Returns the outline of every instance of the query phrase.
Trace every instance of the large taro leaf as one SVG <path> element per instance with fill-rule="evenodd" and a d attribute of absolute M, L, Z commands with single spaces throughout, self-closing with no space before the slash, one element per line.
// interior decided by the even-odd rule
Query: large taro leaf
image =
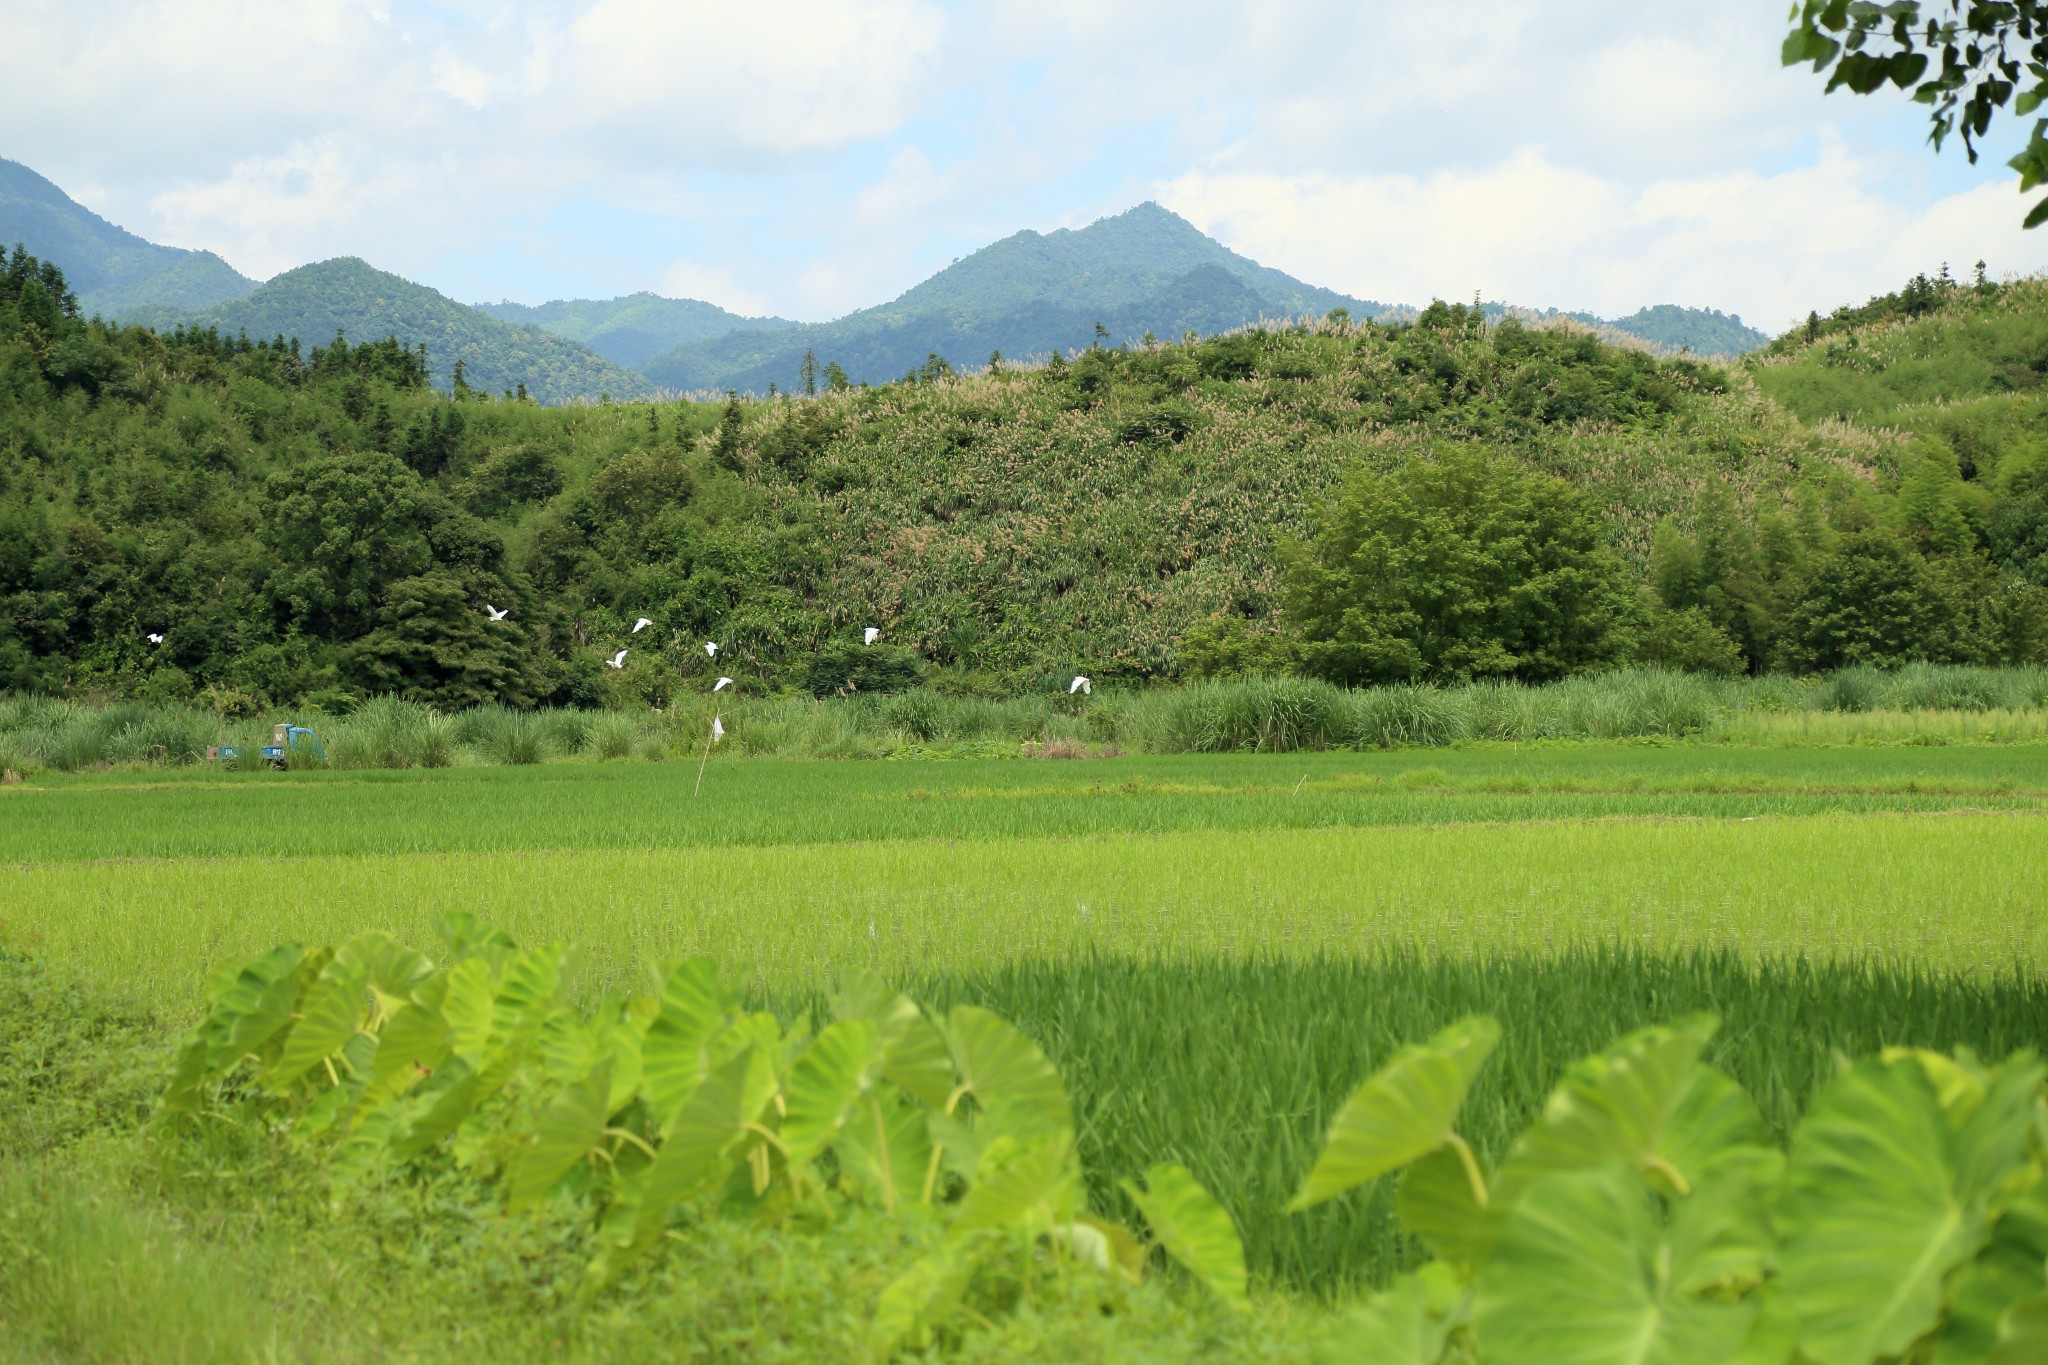
<path fill-rule="evenodd" d="M 1997 1344 L 1985 1359 L 1987 1365 L 2037 1365 L 2048 1358 L 2048 1293 L 2041 1293 L 2012 1306 L 2001 1319 Z"/>
<path fill-rule="evenodd" d="M 780 1129 L 787 1162 L 796 1170 L 823 1152 L 872 1085 L 879 1048 L 876 1025 L 864 1019 L 835 1021 L 819 1033 L 799 1058 L 784 1089 L 786 1109 Z"/>
<path fill-rule="evenodd" d="M 486 1052 L 495 1052 L 511 1047 L 516 1040 L 531 1038 L 553 1007 L 562 989 L 562 971 L 568 952 L 559 944 L 521 952 L 505 970 L 492 1004 L 491 1032 Z"/>
<path fill-rule="evenodd" d="M 730 1170 L 728 1156 L 758 1117 L 773 1087 L 773 1063 L 750 1046 L 710 1070 L 667 1124 L 661 1148 L 652 1162 L 618 1183 L 596 1240 L 600 1249 L 585 1273 L 584 1290 L 587 1294 L 603 1286 L 623 1264 L 658 1238 L 674 1206 L 716 1186 Z"/>
<path fill-rule="evenodd" d="M 882 1087 L 863 1094 L 841 1132 L 834 1149 L 843 1175 L 854 1182 L 866 1197 L 890 1211 L 920 1200 L 933 1150 L 926 1123 L 927 1111 L 906 1097 Z"/>
<path fill-rule="evenodd" d="M 1443 1266 L 1425 1266 L 1419 1271 L 1402 1275 L 1367 1302 L 1339 1320 L 1316 1354 L 1317 1365 L 1435 1365 L 1442 1360 L 1451 1333 L 1469 1312 L 1469 1296 Z"/>
<path fill-rule="evenodd" d="M 1984 1250 L 1959 1273 L 1948 1289 L 1946 1317 L 1932 1355 L 1933 1365 L 1973 1365 L 1992 1356 L 1998 1348 L 2002 1322 L 2015 1305 L 2048 1292 L 2048 1183 L 2036 1183 L 2001 1215 Z"/>
<path fill-rule="evenodd" d="M 977 1177 L 960 1203 L 951 1229 L 957 1238 L 985 1229 L 1036 1237 L 1072 1220 L 1078 1196 L 1079 1173 L 1074 1159 L 1071 1134 L 1057 1133 L 1022 1144 L 1004 1136 L 993 1141 L 983 1156 Z"/>
<path fill-rule="evenodd" d="M 908 997 L 895 992 L 873 974 L 856 968 L 843 976 L 832 1006 L 836 1020 L 865 1020 L 876 1026 L 881 1052 L 881 1075 L 906 1093 L 935 1108 L 944 1108 L 952 1093 L 956 1077 L 944 1035 Z"/>
<path fill-rule="evenodd" d="M 1055 1238 L 1078 1260 L 1103 1273 L 1113 1275 L 1131 1284 L 1141 1283 L 1149 1248 L 1121 1224 L 1082 1213 L 1065 1227 L 1053 1229 Z"/>
<path fill-rule="evenodd" d="M 317 953 L 310 959 L 298 945 L 285 945 L 244 966 L 225 993 L 212 1016 L 214 1047 L 209 1062 L 215 1072 L 228 1069 L 245 1056 L 265 1047 L 288 1025 L 310 970 L 316 973 L 323 964 Z"/>
<path fill-rule="evenodd" d="M 659 1011 L 649 1025 L 642 1048 L 642 1082 L 656 1122 L 665 1123 L 687 1102 L 707 1073 L 707 1047 L 728 1016 L 730 1006 L 718 983 L 715 965 L 707 956 L 682 962 L 669 971 L 659 996 Z"/>
<path fill-rule="evenodd" d="M 1146 1170 L 1146 1188 L 1142 1191 L 1126 1180 L 1122 1187 L 1143 1214 L 1156 1240 L 1176 1262 L 1233 1310 L 1247 1307 L 1247 1276 L 1241 1239 L 1228 1211 L 1183 1167 L 1176 1164 L 1155 1164 Z"/>
<path fill-rule="evenodd" d="M 451 1058 L 444 1066 L 419 1087 L 415 1097 L 419 1104 L 410 1122 L 391 1143 L 391 1155 L 399 1161 L 409 1160 L 426 1151 L 458 1128 L 469 1116 L 483 1096 L 483 1076 L 459 1058 Z"/>
<path fill-rule="evenodd" d="M 337 956 L 328 962 L 298 1003 L 297 1016 L 266 1079 L 273 1090 L 281 1094 L 306 1073 L 340 1051 L 355 1036 L 361 1026 L 366 999 L 367 968 Z"/>
<path fill-rule="evenodd" d="M 531 1138 L 512 1162 L 508 1182 L 508 1208 L 513 1212 L 533 1205 L 599 1144 L 609 1111 L 612 1063 L 607 1057 L 597 1063 L 585 1077 L 564 1087 L 540 1116 Z"/>
<path fill-rule="evenodd" d="M 1861 1365 L 1879 1356 L 1901 1354 L 1940 1321 L 1947 1277 L 1982 1248 L 1991 1232 L 1992 1198 L 2017 1169 L 2025 1152 L 2039 1072 L 2028 1060 L 2005 1083 L 1990 1086 L 1959 1128 L 1952 1127 L 1933 1078 L 1917 1058 L 1900 1056 L 1858 1064 L 1829 1084 L 1795 1132 L 1779 1217 L 1783 1240 L 1780 1255 L 1785 1291 L 1801 1322 L 1801 1349 L 1821 1365 Z"/>
<path fill-rule="evenodd" d="M 1453 1024 L 1425 1043 L 1402 1048 L 1388 1064 L 1356 1089 L 1332 1122 L 1326 1144 L 1288 1211 L 1301 1210 L 1336 1196 L 1429 1154 L 1453 1138 L 1453 1125 L 1474 1077 L 1500 1040 L 1499 1024 L 1489 1017 L 1477 1016 Z"/>
<path fill-rule="evenodd" d="M 1485 1211 L 1466 1163 L 1466 1155 L 1448 1143 L 1411 1164 L 1402 1175 L 1395 1204 L 1403 1228 L 1424 1241 L 1442 1262 L 1468 1273 L 1479 1263 L 1483 1249 L 1482 1229 Z"/>
<path fill-rule="evenodd" d="M 1689 1185 L 1699 1180 L 1711 1165 L 1729 1154 L 1773 1147 L 1773 1136 L 1752 1099 L 1732 1079 L 1704 1064 L 1697 1064 L 1687 1073 L 1655 1151 L 1653 1174 L 1663 1176 L 1659 1189 L 1666 1194 L 1677 1193 L 1666 1173 L 1674 1173 Z"/>
<path fill-rule="evenodd" d="M 541 1061 L 543 1073 L 552 1082 L 564 1084 L 588 1073 L 602 1055 L 595 1030 L 583 1019 L 579 1012 L 564 1006 L 558 1006 L 545 1017 L 534 1041 L 534 1052 Z"/>
<path fill-rule="evenodd" d="M 889 1358 L 900 1345 L 922 1350 L 929 1342 L 932 1330 L 951 1316 L 961 1303 L 973 1273 L 973 1261 L 959 1248 L 942 1247 L 917 1262 L 883 1290 L 871 1327 L 871 1344 L 878 1358 Z"/>
<path fill-rule="evenodd" d="M 483 957 L 470 957 L 456 964 L 445 975 L 447 986 L 439 1009 L 449 1028 L 449 1041 L 454 1054 L 472 1067 L 480 1066 L 490 1040 L 493 1002 L 498 987 L 492 965 Z"/>
<path fill-rule="evenodd" d="M 1031 1113 L 1055 1129 L 1072 1130 L 1071 1107 L 1057 1072 L 1037 1045 L 995 1014 L 973 1005 L 956 1006 L 947 1019 L 947 1039 L 960 1079 L 960 1088 L 973 1095 L 986 1112 L 1004 1107 L 1018 1114 Z"/>
<path fill-rule="evenodd" d="M 1687 1236 L 1675 1225 L 1698 1195 L 1680 1203 L 1670 1230 L 1658 1227 L 1650 1197 L 1636 1171 L 1619 1160 L 1590 1168 L 1552 1173 L 1528 1187 L 1503 1226 L 1498 1242 L 1476 1283 L 1475 1332 L 1480 1358 L 1490 1365 L 1725 1365 L 1747 1339 L 1758 1309 L 1754 1298 L 1734 1299 L 1692 1292 L 1696 1283 L 1709 1274 L 1696 1260 L 1706 1250 L 1717 1263 L 1742 1249 L 1760 1268 L 1768 1243 L 1733 1249 L 1723 1241 L 1746 1223 L 1762 1224 L 1761 1210 L 1718 1230 L 1721 1235 Z"/>
<path fill-rule="evenodd" d="M 1661 1154 L 1682 1097 L 1699 1093 L 1693 1074 L 1701 1051 L 1717 1026 L 1715 1017 L 1703 1014 L 1631 1033 L 1601 1053 L 1573 1065 L 1551 1096 L 1537 1122 L 1523 1134 L 1496 1177 L 1489 1206 L 1489 1234 L 1497 1234 L 1503 1220 L 1526 1189 L 1549 1174 L 1584 1169 L 1617 1159 L 1640 1173 L 1656 1172 L 1659 1187 L 1672 1187 L 1674 1170 Z"/>
<path fill-rule="evenodd" d="M 380 1031 L 369 1080 L 359 1101 L 359 1112 L 372 1111 L 421 1082 L 440 1067 L 451 1051 L 451 1027 L 441 1008 L 450 988 L 450 973 L 441 973 L 420 983 L 411 1000 L 391 1015 Z"/>
<path fill-rule="evenodd" d="M 387 1018 L 403 1006 L 431 972 L 431 966 L 421 954 L 391 938 L 388 934 L 373 930 L 357 935 L 337 948 L 336 961 L 363 969 L 368 987 L 375 993 L 378 1020 Z"/>

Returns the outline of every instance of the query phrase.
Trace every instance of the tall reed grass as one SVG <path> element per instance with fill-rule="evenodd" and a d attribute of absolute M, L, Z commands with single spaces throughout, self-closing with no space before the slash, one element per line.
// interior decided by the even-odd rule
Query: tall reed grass
<path fill-rule="evenodd" d="M 327 767 L 377 768 L 701 757 L 717 706 L 730 752 L 821 758 L 1016 754 L 1025 743 L 1074 754 L 1099 745 L 1155 753 L 1272 752 L 1439 747 L 1458 743 L 1641 739 L 1714 741 L 1779 746 L 2048 743 L 2048 669 L 1915 665 L 1893 670 L 1854 668 L 1812 678 L 1721 679 L 1652 670 L 1623 671 L 1536 686 L 1491 682 L 1456 687 L 1390 686 L 1348 689 L 1300 677 L 1246 677 L 1075 698 L 1056 692 L 995 699 L 952 697 L 930 689 L 826 700 L 792 697 L 688 699 L 663 712 L 517 711 L 494 705 L 446 715 L 404 698 L 377 698 L 341 718 L 309 718 L 324 739 Z M 0 697 L 0 772 L 73 771 L 125 764 L 184 765 L 201 759 L 209 745 L 240 744 L 248 766 L 274 720 L 221 721 L 203 711 L 126 703 L 95 707 L 68 698 Z M 294 764 L 324 761 L 295 751 Z"/>

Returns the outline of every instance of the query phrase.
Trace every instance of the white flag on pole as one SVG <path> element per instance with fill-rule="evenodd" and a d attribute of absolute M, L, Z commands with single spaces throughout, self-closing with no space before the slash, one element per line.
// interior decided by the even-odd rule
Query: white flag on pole
<path fill-rule="evenodd" d="M 712 730 L 712 738 L 714 743 L 723 739 L 724 731 L 720 717 L 715 715 Z"/>

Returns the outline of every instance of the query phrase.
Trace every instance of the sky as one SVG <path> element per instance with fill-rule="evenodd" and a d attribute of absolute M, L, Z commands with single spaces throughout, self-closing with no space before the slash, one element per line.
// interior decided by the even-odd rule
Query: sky
<path fill-rule="evenodd" d="M 1979 164 L 1927 147 L 1925 111 L 1897 95 L 1826 95 L 1810 70 L 1779 66 L 1787 0 L 1644 4 L 1641 0 L 1471 0 L 1455 5 L 1369 0 L 1060 0 L 715 0 L 0 0 L 0 27 L 15 55 L 0 86 L 0 155 L 27 163 L 100 214 L 151 240 L 214 251 L 257 279 L 314 260 L 352 254 L 468 301 L 602 297 L 642 290 L 812 321 L 884 301 L 980 246 L 1019 230 L 1075 227 L 1154 199 L 1239 252 L 1312 283 L 1388 304 L 1483 297 L 1618 316 L 1655 302 L 1719 308 L 1771 332 L 1948 263 L 1960 274 L 1983 259 L 1994 276 L 2048 269 L 2048 231 L 2021 232 L 2026 202 L 2004 160 L 2020 145 L 2019 120 L 1996 129 Z"/>

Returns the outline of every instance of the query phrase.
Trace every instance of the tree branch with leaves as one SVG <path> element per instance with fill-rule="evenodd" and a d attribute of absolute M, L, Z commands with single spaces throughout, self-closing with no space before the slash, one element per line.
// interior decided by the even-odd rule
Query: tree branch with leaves
<path fill-rule="evenodd" d="M 2048 0 L 1952 0 L 1924 5 L 1917 0 L 1803 0 L 1793 11 L 1795 24 L 1781 52 L 1786 66 L 1810 61 L 1816 73 L 1830 72 L 1827 91 L 1843 88 L 1864 96 L 1891 84 L 1931 109 L 1930 141 L 1938 151 L 1958 130 L 1972 164 L 1997 111 L 2008 108 L 2019 118 L 2034 112 L 2048 97 Z M 2038 119 L 2025 148 L 2007 163 L 2020 174 L 2022 193 L 2048 182 L 2048 119 Z M 2023 226 L 2031 229 L 2048 220 L 2048 196 L 2027 213 Z"/>

